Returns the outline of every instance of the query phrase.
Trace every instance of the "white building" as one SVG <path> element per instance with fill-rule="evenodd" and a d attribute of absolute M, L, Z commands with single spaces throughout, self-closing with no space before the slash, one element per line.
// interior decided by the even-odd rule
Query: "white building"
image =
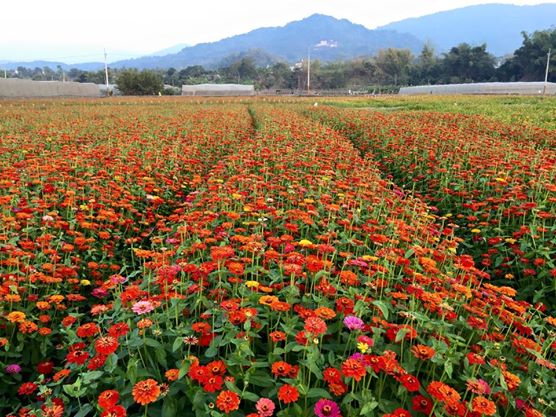
<path fill-rule="evenodd" d="M 459 94 L 466 95 L 480 94 L 493 95 L 542 95 L 543 91 L 547 95 L 556 95 L 556 83 L 532 82 L 490 82 L 486 83 L 452 84 L 444 85 L 426 85 L 400 88 L 399 95 L 455 95 Z"/>

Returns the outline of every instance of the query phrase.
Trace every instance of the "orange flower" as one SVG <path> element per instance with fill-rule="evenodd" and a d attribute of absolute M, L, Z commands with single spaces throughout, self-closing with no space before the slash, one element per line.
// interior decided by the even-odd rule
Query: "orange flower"
<path fill-rule="evenodd" d="M 476 396 L 472 401 L 472 410 L 483 415 L 491 416 L 496 413 L 496 407 L 495 403 L 482 396 Z"/>
<path fill-rule="evenodd" d="M 134 400 L 138 403 L 142 405 L 146 405 L 156 401 L 160 394 L 160 388 L 157 382 L 153 379 L 149 379 L 141 381 L 135 384 L 132 393 Z"/>
<path fill-rule="evenodd" d="M 342 373 L 347 377 L 353 377 L 356 381 L 360 381 L 366 374 L 366 370 L 364 365 L 360 361 L 353 359 L 347 359 L 342 365 Z"/>
<path fill-rule="evenodd" d="M 417 345 L 412 346 L 411 351 L 415 357 L 419 359 L 426 360 L 432 358 L 435 354 L 436 352 L 434 348 L 425 345 L 417 344 Z"/>
<path fill-rule="evenodd" d="M 218 396 L 216 400 L 216 404 L 218 409 L 228 414 L 232 411 L 239 409 L 240 398 L 237 394 L 231 391 L 226 390 L 221 392 Z"/>
<path fill-rule="evenodd" d="M 25 321 L 25 317 L 26 317 L 25 313 L 18 311 L 14 311 L 10 313 L 9 313 L 6 319 L 12 323 L 21 323 Z"/>
<path fill-rule="evenodd" d="M 314 311 L 317 316 L 318 317 L 324 320 L 328 320 L 333 318 L 337 315 L 336 314 L 332 309 L 325 307 L 319 307 Z"/>
<path fill-rule="evenodd" d="M 179 369 L 173 368 L 174 369 L 170 369 L 165 372 L 165 376 L 168 380 L 172 382 L 177 380 L 179 376 Z"/>

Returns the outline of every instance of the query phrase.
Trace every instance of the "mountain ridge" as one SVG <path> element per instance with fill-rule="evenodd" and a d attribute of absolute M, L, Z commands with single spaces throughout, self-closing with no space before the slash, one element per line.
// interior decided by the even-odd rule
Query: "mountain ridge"
<path fill-rule="evenodd" d="M 556 3 L 547 3 L 536 5 L 515 5 L 500 3 L 491 3 L 480 5 L 474 5 L 402 20 L 378 27 L 377 29 L 388 29 L 411 34 L 435 47 L 436 52 L 446 52 L 452 47 L 464 42 L 474 45 L 487 44 L 487 50 L 498 57 L 511 53 L 516 49 L 520 47 L 523 39 L 521 35 L 523 31 L 530 33 L 536 30 L 544 30 L 556 26 Z"/>

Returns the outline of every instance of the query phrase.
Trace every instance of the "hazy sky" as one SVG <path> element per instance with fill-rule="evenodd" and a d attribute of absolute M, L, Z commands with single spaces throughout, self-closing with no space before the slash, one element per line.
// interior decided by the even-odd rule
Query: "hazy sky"
<path fill-rule="evenodd" d="M 491 1 L 465 0 L 387 0 L 383 1 L 361 0 L 254 0 L 231 1 L 217 0 L 196 1 L 178 0 L 98 0 L 83 2 L 72 0 L 2 0 L 0 7 L 0 61 L 40 59 L 58 60 L 70 63 L 103 60 L 103 47 L 107 50 L 109 61 L 122 59 L 131 53 L 140 54 L 149 53 L 181 43 L 193 44 L 214 41 L 261 27 L 281 26 L 293 20 L 299 20 L 314 13 L 328 14 L 338 18 L 346 18 L 371 29 L 395 21 L 470 5 L 493 2 L 526 5 L 555 2 L 538 0 Z"/>

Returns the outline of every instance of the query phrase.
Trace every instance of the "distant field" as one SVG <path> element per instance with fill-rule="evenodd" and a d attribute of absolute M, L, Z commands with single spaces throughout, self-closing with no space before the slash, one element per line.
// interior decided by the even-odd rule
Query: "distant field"
<path fill-rule="evenodd" d="M 0 101 L 0 416 L 143 417 L 424 417 L 551 417 L 556 415 L 556 317 L 556 131 L 551 120 L 537 115 L 553 111 L 554 100 L 503 98 L 430 98 L 330 99 L 313 98 L 163 98 L 78 100 Z"/>
<path fill-rule="evenodd" d="M 502 96 L 395 96 L 373 98 L 326 100 L 324 102 L 335 106 L 350 107 L 366 107 L 371 109 L 387 111 L 433 111 L 464 114 L 480 115 L 511 124 L 522 124 L 550 129 L 556 129 L 556 97 L 526 97 Z"/>

